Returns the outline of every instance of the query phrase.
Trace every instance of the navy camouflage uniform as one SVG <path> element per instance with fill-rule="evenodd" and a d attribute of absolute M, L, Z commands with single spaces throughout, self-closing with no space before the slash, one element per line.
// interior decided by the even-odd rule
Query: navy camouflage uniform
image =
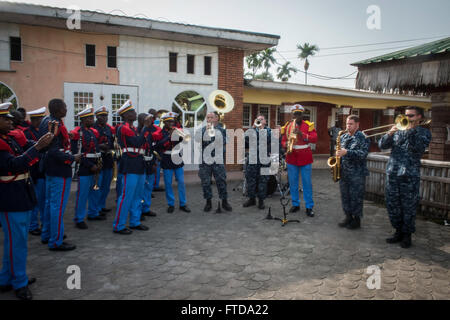
<path fill-rule="evenodd" d="M 366 160 L 369 150 L 369 142 L 361 131 L 356 131 L 353 136 L 348 133 L 343 134 L 340 139 L 341 148 L 347 150 L 347 154 L 341 158 L 341 178 L 339 182 L 341 197 L 342 207 L 346 216 L 361 217 L 363 216 L 363 203 L 365 191 L 365 183 L 366 177 L 369 173 L 367 167 Z"/>
<path fill-rule="evenodd" d="M 415 233 L 415 218 L 420 199 L 419 191 L 420 187 L 420 160 L 425 150 L 428 146 L 431 140 L 431 134 L 428 129 L 421 127 L 417 127 L 412 129 L 395 132 L 391 137 L 387 134 L 383 136 L 379 142 L 379 147 L 382 149 L 392 148 L 391 153 L 386 170 L 387 176 L 385 188 L 385 195 L 386 205 L 391 224 L 395 229 L 405 233 Z"/>
<path fill-rule="evenodd" d="M 260 200 L 264 200 L 267 195 L 267 184 L 269 179 L 269 175 L 261 175 L 261 168 L 266 167 L 270 167 L 270 160 L 268 164 L 263 164 L 261 163 L 259 146 L 260 142 L 260 132 L 263 130 L 267 130 L 267 158 L 270 154 L 271 144 L 271 129 L 267 127 L 263 128 L 265 129 L 252 128 L 247 131 L 245 139 L 246 144 L 246 148 L 249 148 L 249 144 L 254 142 L 249 137 L 247 132 L 253 129 L 256 133 L 257 141 L 257 164 L 249 163 L 251 159 L 251 156 L 247 158 L 247 162 L 245 172 L 245 176 L 247 184 L 247 198 L 253 199 L 257 196 Z"/>
<path fill-rule="evenodd" d="M 211 200 L 213 196 L 212 192 L 211 183 L 211 177 L 213 174 L 217 187 L 220 200 L 227 200 L 227 195 L 226 172 L 224 163 L 225 163 L 226 135 L 226 130 L 219 126 L 215 126 L 216 134 L 222 134 L 223 140 L 223 163 L 218 163 L 206 164 L 204 157 L 202 162 L 199 166 L 199 170 L 198 175 L 201 180 L 202 187 L 203 191 L 203 196 L 205 200 Z M 215 137 L 213 137 L 208 141 L 203 140 L 203 137 L 205 137 L 206 127 L 203 127 L 201 131 L 202 145 L 202 156 L 205 149 L 209 145 L 215 141 Z M 215 155 L 215 149 L 210 154 L 213 158 Z"/>

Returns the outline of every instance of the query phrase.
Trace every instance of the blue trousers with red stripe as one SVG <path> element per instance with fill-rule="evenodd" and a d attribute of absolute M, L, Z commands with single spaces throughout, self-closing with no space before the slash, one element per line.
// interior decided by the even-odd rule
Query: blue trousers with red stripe
<path fill-rule="evenodd" d="M 123 174 L 123 186 L 117 202 L 117 207 L 116 214 L 113 225 L 113 231 L 119 231 L 124 229 L 129 213 L 130 215 L 130 219 L 129 223 L 130 227 L 134 227 L 140 225 L 141 211 L 141 198 L 144 186 L 145 178 L 145 174 Z"/>
<path fill-rule="evenodd" d="M 147 174 L 142 194 L 142 199 L 143 201 L 141 207 L 141 211 L 142 213 L 149 212 L 150 210 L 152 197 L 151 197 L 154 186 L 155 174 Z"/>
<path fill-rule="evenodd" d="M 97 206 L 99 212 L 102 208 L 106 208 L 106 200 L 110 191 L 110 187 L 112 179 L 113 172 L 112 168 L 110 169 L 103 169 L 100 174 L 99 177 L 98 186 L 99 184 L 100 189 L 96 191 L 93 191 L 97 199 Z"/>
<path fill-rule="evenodd" d="M 37 204 L 36 206 L 32 211 L 30 221 L 29 231 L 31 231 L 35 230 L 39 228 L 39 215 L 40 217 L 41 221 L 44 214 L 45 206 L 45 178 L 40 178 L 35 181 L 34 186 L 37 200 Z"/>
<path fill-rule="evenodd" d="M 64 227 L 64 220 L 63 222 L 64 213 L 70 193 L 71 181 L 73 180 L 69 177 L 66 178 L 62 177 L 46 176 L 46 205 L 44 213 L 43 226 L 41 237 L 42 240 L 48 241 L 48 245 L 50 248 L 59 246 L 63 243 Z"/>
<path fill-rule="evenodd" d="M 99 215 L 98 202 L 98 194 L 93 192 L 94 180 L 94 175 L 89 175 L 85 176 L 79 176 L 78 184 L 78 188 L 76 196 L 74 223 L 78 223 L 84 221 L 86 214 L 86 205 L 88 202 L 88 210 L 87 212 L 89 217 L 96 217 Z"/>
<path fill-rule="evenodd" d="M 119 173 L 118 173 L 116 183 L 116 203 L 119 198 L 122 192 L 123 180 L 123 174 Z"/>
<path fill-rule="evenodd" d="M 30 220 L 31 212 L 32 211 L 16 212 L 0 212 L 0 220 L 4 234 L 3 268 L 0 272 L 0 286 L 11 285 L 15 290 L 23 287 L 28 284 L 28 278 L 26 272 L 28 230 Z"/>
<path fill-rule="evenodd" d="M 184 180 L 184 171 L 183 167 L 175 169 L 163 169 L 165 188 L 166 199 L 169 206 L 174 206 L 175 202 L 175 198 L 172 186 L 173 177 L 174 175 L 177 182 L 180 208 L 181 207 L 186 205 L 186 196 Z"/>
<path fill-rule="evenodd" d="M 161 170 L 160 161 L 156 160 L 157 167 L 156 168 L 156 172 L 154 176 L 154 183 L 153 188 L 159 188 L 160 182 L 160 172 Z"/>

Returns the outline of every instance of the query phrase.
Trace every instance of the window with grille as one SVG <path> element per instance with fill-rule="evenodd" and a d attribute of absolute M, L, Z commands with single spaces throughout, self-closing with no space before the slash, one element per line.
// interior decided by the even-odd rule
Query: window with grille
<path fill-rule="evenodd" d="M 81 111 L 89 104 L 93 104 L 93 93 L 91 92 L 74 92 L 74 127 L 79 126 L 80 126 L 81 123 L 79 119 L 76 115 Z"/>
<path fill-rule="evenodd" d="M 107 48 L 107 67 L 112 68 L 116 68 L 117 66 L 117 47 L 109 46 Z"/>
<path fill-rule="evenodd" d="M 87 43 L 85 47 L 86 51 L 86 66 L 90 66 L 95 67 L 96 63 L 95 50 L 95 45 L 88 44 Z"/>
<path fill-rule="evenodd" d="M 276 125 L 280 126 L 282 125 L 281 120 L 281 108 L 283 107 L 279 106 L 276 106 Z"/>
<path fill-rule="evenodd" d="M 189 55 L 188 53 L 187 58 L 187 73 L 190 74 L 194 74 L 194 60 L 195 56 L 193 55 Z"/>
<path fill-rule="evenodd" d="M 243 122 L 242 124 L 244 128 L 246 128 L 250 127 L 251 119 L 251 105 L 247 104 L 244 104 L 243 109 Z"/>
<path fill-rule="evenodd" d="M 264 115 L 264 118 L 265 116 L 267 126 L 269 126 L 270 122 L 270 117 L 269 106 L 261 106 L 260 104 L 259 108 L 259 112 L 257 113 Z"/>
<path fill-rule="evenodd" d="M 19 37 L 10 37 L 10 60 L 13 61 L 22 61 L 21 42 L 21 38 Z"/>
<path fill-rule="evenodd" d="M 130 99 L 130 95 L 128 94 L 112 94 L 112 105 L 111 103 L 112 111 L 112 125 L 114 126 L 120 123 L 122 123 L 121 117 L 117 115 L 115 115 L 117 111 L 126 101 Z"/>

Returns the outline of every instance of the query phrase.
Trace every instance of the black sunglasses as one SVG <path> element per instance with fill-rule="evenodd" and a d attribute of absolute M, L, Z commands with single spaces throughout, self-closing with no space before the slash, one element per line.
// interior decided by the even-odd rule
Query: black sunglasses
<path fill-rule="evenodd" d="M 416 114 L 407 114 L 404 116 L 407 116 L 409 118 L 416 116 Z"/>

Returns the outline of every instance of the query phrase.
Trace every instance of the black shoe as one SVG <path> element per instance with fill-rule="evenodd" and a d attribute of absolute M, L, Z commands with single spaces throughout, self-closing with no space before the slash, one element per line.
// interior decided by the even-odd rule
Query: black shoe
<path fill-rule="evenodd" d="M 118 231 L 114 230 L 113 229 L 113 233 L 115 233 L 125 235 L 129 235 L 133 232 L 130 229 L 126 228 L 123 229 Z"/>
<path fill-rule="evenodd" d="M 351 230 L 355 229 L 359 229 L 360 227 L 360 217 L 353 217 L 351 222 L 346 226 L 348 230 L 349 229 Z"/>
<path fill-rule="evenodd" d="M 393 236 L 389 238 L 386 239 L 386 242 L 391 244 L 401 242 L 403 238 L 403 236 L 402 232 L 398 229 L 397 229 Z"/>
<path fill-rule="evenodd" d="M 99 216 L 104 217 L 106 217 L 106 213 L 102 211 L 100 211 L 99 214 Z"/>
<path fill-rule="evenodd" d="M 94 217 L 89 217 L 89 215 L 87 219 L 91 221 L 99 221 L 106 220 L 106 217 L 104 216 L 99 216 L 101 215 Z"/>
<path fill-rule="evenodd" d="M 151 194 L 151 198 L 154 198 L 155 197 L 153 193 Z"/>
<path fill-rule="evenodd" d="M 41 240 L 41 243 L 45 245 L 46 244 L 48 244 L 49 240 Z"/>
<path fill-rule="evenodd" d="M 258 202 L 258 207 L 259 209 L 263 209 L 265 208 L 264 201 L 263 199 L 259 199 Z"/>
<path fill-rule="evenodd" d="M 5 293 L 10 291 L 14 289 L 13 288 L 12 285 L 8 284 L 10 285 L 1 285 L 0 288 L 0 293 Z M 28 285 L 30 285 L 36 282 L 36 278 L 32 277 L 34 278 L 29 278 L 27 286 Z"/>
<path fill-rule="evenodd" d="M 130 226 L 129 228 L 131 229 L 145 231 L 149 230 L 149 227 L 148 227 L 144 225 L 140 224 L 140 225 L 133 227 Z"/>
<path fill-rule="evenodd" d="M 102 208 L 101 211 L 102 212 L 106 213 L 111 211 L 113 209 L 107 208 Z"/>
<path fill-rule="evenodd" d="M 191 211 L 187 206 L 187 205 L 183 206 L 180 206 L 180 210 L 185 212 L 190 213 Z"/>
<path fill-rule="evenodd" d="M 412 244 L 411 239 L 411 233 L 403 233 L 403 238 L 400 244 L 401 247 L 403 248 L 407 248 L 411 247 Z"/>
<path fill-rule="evenodd" d="M 53 248 L 49 248 L 50 251 L 70 251 L 76 249 L 76 246 L 63 242 L 60 246 Z"/>
<path fill-rule="evenodd" d="M 154 212 L 150 210 L 150 211 L 143 213 L 141 214 L 145 216 L 149 216 L 153 217 L 158 215 Z"/>
<path fill-rule="evenodd" d="M 255 198 L 251 198 L 247 200 L 243 205 L 243 207 L 249 207 L 255 205 L 256 205 L 256 201 Z"/>
<path fill-rule="evenodd" d="M 343 221 L 338 224 L 339 227 L 346 227 L 350 224 L 352 220 L 352 216 L 350 215 L 346 215 L 346 217 Z"/>
<path fill-rule="evenodd" d="M 154 187 L 153 191 L 158 192 L 166 191 L 164 190 L 166 189 L 159 187 L 155 188 Z"/>
<path fill-rule="evenodd" d="M 300 210 L 300 207 L 298 206 L 292 206 L 289 211 L 289 213 L 294 213 Z"/>
<path fill-rule="evenodd" d="M 208 200 L 206 200 L 206 204 L 203 211 L 205 212 L 209 212 L 212 208 L 212 204 L 210 199 Z"/>
<path fill-rule="evenodd" d="M 29 230 L 29 234 L 36 236 L 40 236 L 42 232 L 41 233 L 41 229 L 37 228 L 39 229 L 37 229 L 30 231 Z"/>
<path fill-rule="evenodd" d="M 173 213 L 174 211 L 174 207 L 173 206 L 169 206 L 167 210 L 168 213 Z"/>
<path fill-rule="evenodd" d="M 222 206 L 225 210 L 230 212 L 232 211 L 232 207 L 231 206 L 225 198 L 223 201 L 222 199 Z"/>
<path fill-rule="evenodd" d="M 16 297 L 21 300 L 32 300 L 32 294 L 30 290 L 27 284 L 27 286 L 20 288 L 16 290 L 15 291 Z"/>
<path fill-rule="evenodd" d="M 81 222 L 79 222 L 75 224 L 76 227 L 80 229 L 88 229 L 88 228 L 87 224 L 83 221 Z"/>
<path fill-rule="evenodd" d="M 313 208 L 306 208 L 306 212 L 305 210 L 306 215 L 310 217 L 314 217 L 314 213 L 312 209 Z"/>

